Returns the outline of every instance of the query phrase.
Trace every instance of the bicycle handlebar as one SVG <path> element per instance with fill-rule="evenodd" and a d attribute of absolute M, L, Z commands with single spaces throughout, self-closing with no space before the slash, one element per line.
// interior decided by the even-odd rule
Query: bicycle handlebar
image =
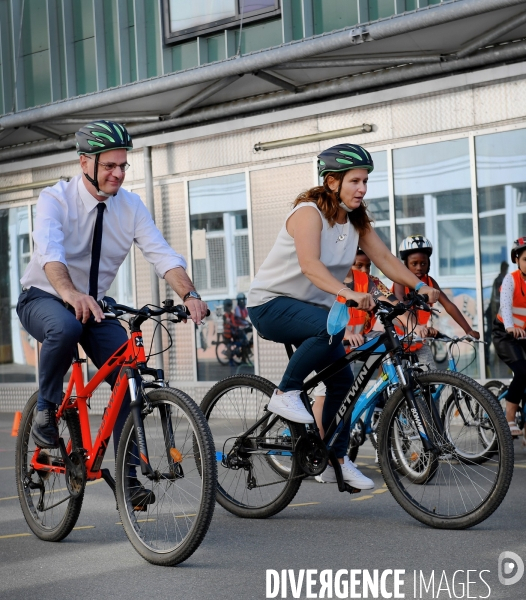
<path fill-rule="evenodd" d="M 407 301 L 405 302 L 400 302 L 396 305 L 380 300 L 374 300 L 375 306 L 370 312 L 374 313 L 381 312 L 386 315 L 395 313 L 394 317 L 401 315 L 411 308 L 416 307 L 427 312 L 433 312 L 434 310 L 427 303 L 430 297 L 426 294 L 419 294 L 415 292 L 412 292 L 403 298 Z M 346 306 L 354 308 L 358 307 L 358 303 L 351 299 L 346 301 Z"/>
<path fill-rule="evenodd" d="M 175 322 L 180 322 L 187 319 L 190 314 L 188 308 L 184 305 L 174 305 L 172 300 L 164 300 L 162 308 L 153 309 L 147 305 L 139 309 L 116 303 L 109 303 L 102 299 L 98 303 L 105 315 L 113 317 L 118 317 L 126 313 L 136 315 L 140 315 L 146 318 L 156 317 L 165 314 L 170 314 L 176 316 Z M 208 309 L 206 316 L 211 315 Z"/>
<path fill-rule="evenodd" d="M 433 338 L 424 338 L 431 340 L 437 340 L 449 343 L 456 343 L 466 341 L 470 342 L 488 344 L 485 341 L 479 340 L 475 338 L 470 335 L 465 335 L 461 337 L 456 336 L 452 337 L 446 335 L 439 332 L 437 336 Z"/>

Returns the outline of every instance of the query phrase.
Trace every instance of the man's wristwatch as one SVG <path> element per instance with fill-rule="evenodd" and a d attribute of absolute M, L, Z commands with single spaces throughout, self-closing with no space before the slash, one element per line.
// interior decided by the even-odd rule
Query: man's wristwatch
<path fill-rule="evenodd" d="M 195 291 L 189 291 L 183 298 L 183 302 L 187 302 L 185 301 L 191 298 L 194 299 L 201 300 L 201 296 Z"/>

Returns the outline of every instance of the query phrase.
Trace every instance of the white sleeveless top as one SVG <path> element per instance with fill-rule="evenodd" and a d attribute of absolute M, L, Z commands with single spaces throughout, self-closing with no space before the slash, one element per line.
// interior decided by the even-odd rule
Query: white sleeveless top
<path fill-rule="evenodd" d="M 324 291 L 315 286 L 302 272 L 298 260 L 294 240 L 287 231 L 286 224 L 290 216 L 303 207 L 314 207 L 320 215 L 322 222 L 320 260 L 337 280 L 343 281 L 354 261 L 359 240 L 359 235 L 353 225 L 348 221 L 343 225 L 335 224 L 332 228 L 314 202 L 303 202 L 293 209 L 287 216 L 284 224 L 278 235 L 275 243 L 256 275 L 248 293 L 247 306 L 252 307 L 261 305 L 279 296 L 284 296 L 293 298 L 323 307 L 330 308 L 334 302 L 335 296 Z M 337 240 L 340 234 L 346 234 L 342 242 Z"/>

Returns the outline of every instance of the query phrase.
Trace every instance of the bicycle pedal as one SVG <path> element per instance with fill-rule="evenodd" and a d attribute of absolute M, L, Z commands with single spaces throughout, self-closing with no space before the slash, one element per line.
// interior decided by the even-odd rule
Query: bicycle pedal
<path fill-rule="evenodd" d="M 139 512 L 143 512 L 147 511 L 147 506 L 149 505 L 144 505 L 142 506 L 134 506 L 133 509 L 134 511 Z"/>
<path fill-rule="evenodd" d="M 351 494 L 353 494 L 360 493 L 362 490 L 349 485 L 349 484 L 344 483 L 344 491 L 346 491 Z"/>

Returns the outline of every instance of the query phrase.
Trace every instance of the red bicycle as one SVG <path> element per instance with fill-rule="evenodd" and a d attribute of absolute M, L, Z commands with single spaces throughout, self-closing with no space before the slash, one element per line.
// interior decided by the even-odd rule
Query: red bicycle
<path fill-rule="evenodd" d="M 167 314 L 172 322 L 181 322 L 188 317 L 185 307 L 167 299 L 161 308 L 144 307 L 137 309 L 117 304 L 100 303 L 108 318 L 117 318 L 125 314 L 133 315 L 129 320 L 130 338 L 110 357 L 86 385 L 81 366 L 85 360 L 75 356 L 69 382 L 57 415 L 60 434 L 59 449 L 40 449 L 34 443 L 30 434 L 35 414 L 38 392 L 33 393 L 24 410 L 16 444 L 16 474 L 18 494 L 25 519 L 36 536 L 45 541 L 60 541 L 71 532 L 80 514 L 86 483 L 102 478 L 113 488 L 124 530 L 135 549 L 149 562 L 160 565 L 175 565 L 187 559 L 198 547 L 206 534 L 213 515 L 217 477 L 215 447 L 207 421 L 193 400 L 182 391 L 167 387 L 162 370 L 148 368 L 141 327 L 147 319 Z M 92 443 L 88 412 L 90 397 L 116 367 L 120 369 L 96 436 Z M 115 481 L 108 470 L 101 467 L 121 405 L 128 389 L 131 397 L 131 408 L 119 441 L 115 469 Z"/>

